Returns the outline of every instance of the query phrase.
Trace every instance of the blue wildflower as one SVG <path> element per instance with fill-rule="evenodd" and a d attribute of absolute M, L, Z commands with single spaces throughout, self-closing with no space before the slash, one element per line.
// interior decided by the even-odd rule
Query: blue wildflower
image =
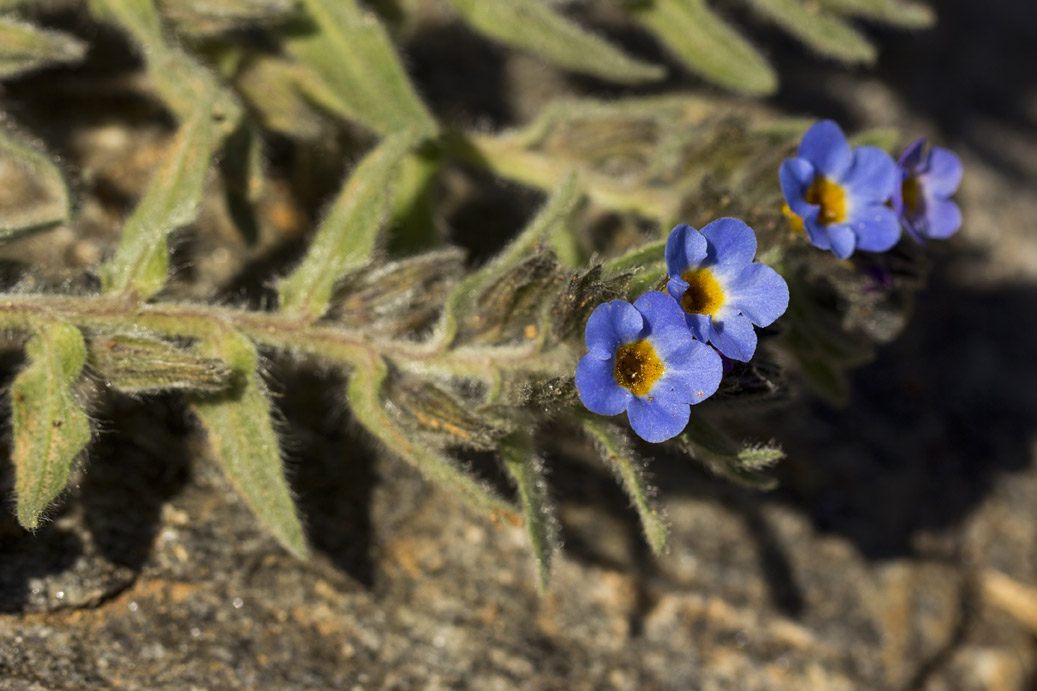
<path fill-rule="evenodd" d="M 924 154 L 925 137 L 914 142 L 904 151 L 899 160 L 901 184 L 895 188 L 892 201 L 894 208 L 911 237 L 921 244 L 927 239 L 945 239 L 952 235 L 961 227 L 962 217 L 959 207 L 948 198 L 956 191 L 962 177 L 963 169 L 960 159 L 952 151 L 936 146 Z"/>
<path fill-rule="evenodd" d="M 665 255 L 669 279 L 667 285 L 668 293 L 682 306 L 687 327 L 698 340 L 709 342 L 728 358 L 747 362 L 756 350 L 757 338 L 753 325 L 768 326 L 786 311 L 789 299 L 789 290 L 783 278 L 769 266 L 753 261 L 756 250 L 755 232 L 743 221 L 732 218 L 721 218 L 706 225 L 701 232 L 685 224 L 678 225 L 671 232 L 667 241 Z"/>
<path fill-rule="evenodd" d="M 822 249 L 831 250 L 840 260 L 849 257 L 856 248 L 876 252 L 889 250 L 900 237 L 900 225 L 895 212 L 886 205 L 892 196 L 898 180 L 896 164 L 889 155 L 877 147 L 863 146 L 852 150 L 838 124 L 826 119 L 813 125 L 804 135 L 798 150 L 798 157 L 787 159 L 781 165 L 779 174 L 782 191 L 789 209 L 803 220 L 805 230 L 812 244 Z"/>
<path fill-rule="evenodd" d="M 626 301 L 616 300 L 598 305 L 586 324 L 585 339 L 589 352 L 578 363 L 575 380 L 581 400 L 590 411 L 604 415 L 615 415 L 625 411 L 635 433 L 649 442 L 661 442 L 676 436 L 685 428 L 690 416 L 689 406 L 700 402 L 715 392 L 721 379 L 721 359 L 712 348 L 694 339 L 685 325 L 681 309 L 670 297 L 658 290 L 642 295 L 633 305 Z"/>

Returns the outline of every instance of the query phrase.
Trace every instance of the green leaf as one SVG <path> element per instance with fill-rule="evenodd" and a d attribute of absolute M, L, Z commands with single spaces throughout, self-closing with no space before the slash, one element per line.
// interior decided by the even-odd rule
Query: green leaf
<path fill-rule="evenodd" d="M 667 538 L 667 526 L 661 511 L 654 500 L 655 488 L 648 484 L 644 474 L 644 462 L 634 454 L 625 435 L 611 425 L 596 417 L 584 414 L 580 419 L 584 428 L 594 441 L 603 460 L 620 478 L 639 515 L 646 538 L 654 553 L 659 556 L 664 552 Z"/>
<path fill-rule="evenodd" d="M 876 49 L 857 31 L 836 17 L 816 9 L 816 4 L 809 7 L 801 0 L 750 0 L 755 8 L 812 49 L 823 55 L 835 58 L 850 63 L 873 63 L 876 57 Z"/>
<path fill-rule="evenodd" d="M 735 91 L 755 95 L 772 94 L 777 88 L 778 82 L 776 74 L 763 57 L 741 36 L 714 13 L 703 0 L 649 0 L 633 6 L 630 11 L 637 20 L 656 34 L 689 68 L 715 83 Z"/>
<path fill-rule="evenodd" d="M 90 440 L 90 428 L 87 413 L 73 395 L 71 387 L 79 378 L 86 356 L 86 348 L 81 332 L 71 325 L 54 322 L 41 322 L 36 325 L 35 332 L 25 348 L 30 363 L 15 379 L 11 387 L 11 402 L 13 422 L 13 436 L 12 453 L 16 476 L 17 511 L 19 523 L 32 530 L 38 526 L 41 515 L 66 486 L 72 462 Z"/>
<path fill-rule="evenodd" d="M 191 408 L 207 432 L 213 455 L 237 490 L 257 517 L 286 549 L 302 559 L 307 555 L 306 541 L 284 476 L 278 439 L 273 426 L 270 403 L 266 389 L 257 371 L 258 357 L 254 346 L 245 336 L 233 331 L 223 330 L 198 346 L 202 355 L 225 361 L 233 371 L 236 381 L 231 391 L 221 395 L 191 396 Z"/>
<path fill-rule="evenodd" d="M 85 45 L 73 37 L 60 32 L 40 29 L 32 25 L 18 21 L 8 16 L 0 16 L 0 79 L 11 77 L 49 64 L 75 62 L 81 61 L 85 54 Z"/>
<path fill-rule="evenodd" d="M 892 24 L 910 28 L 923 28 L 932 26 L 936 21 L 936 16 L 932 9 L 925 5 L 899 0 L 817 0 L 821 6 L 832 11 L 871 19 L 880 20 Z"/>
<path fill-rule="evenodd" d="M 533 53 L 562 68 L 621 83 L 638 83 L 661 79 L 666 73 L 661 67 L 645 63 L 631 58 L 606 41 L 587 32 L 540 0 L 448 0 L 465 21 L 478 31 L 502 43 Z"/>
<path fill-rule="evenodd" d="M 770 489 L 774 487 L 775 481 L 759 474 L 759 471 L 768 467 L 785 456 L 777 446 L 761 446 L 741 447 L 709 422 L 701 415 L 693 411 L 688 425 L 676 440 L 689 455 L 703 463 L 713 472 L 728 478 L 740 484 L 757 489 Z"/>
<path fill-rule="evenodd" d="M 0 244 L 25 233 L 46 228 L 67 221 L 69 217 L 69 192 L 59 168 L 45 155 L 10 136 L 0 129 Z"/>
<path fill-rule="evenodd" d="M 302 65 L 279 58 L 262 55 L 251 56 L 247 64 L 235 77 L 235 85 L 249 105 L 263 128 L 301 139 L 315 139 L 320 135 L 323 126 L 322 115 L 301 91 L 300 84 L 308 80 L 312 81 L 316 78 Z"/>
<path fill-rule="evenodd" d="M 100 269 L 105 292 L 134 296 L 138 299 L 148 299 L 160 290 L 166 282 L 168 262 L 167 236 L 175 230 L 191 223 L 198 214 L 213 143 L 213 123 L 208 109 L 203 103 L 181 127 L 143 197 L 125 225 L 115 255 Z"/>
<path fill-rule="evenodd" d="M 165 15 L 181 29 L 190 34 L 203 37 L 237 29 L 245 29 L 254 25 L 268 25 L 286 19 L 294 6 L 294 0 L 163 0 L 160 4 Z"/>
<path fill-rule="evenodd" d="M 665 259 L 665 252 L 666 240 L 660 240 L 636 247 L 622 255 L 606 262 L 603 267 L 603 274 L 607 277 L 633 271 L 639 271 L 647 267 L 652 267 L 662 265 Z"/>
<path fill-rule="evenodd" d="M 344 274 L 369 262 L 390 205 L 395 173 L 404 157 L 416 142 L 409 132 L 387 138 L 362 161 L 351 174 L 316 233 L 308 252 L 300 265 L 278 285 L 281 312 L 300 315 L 312 321 L 322 316 L 329 306 L 334 284 Z"/>
<path fill-rule="evenodd" d="M 153 0 L 90 0 L 90 10 L 100 19 L 118 24 L 138 43 L 148 68 L 148 72 L 160 97 L 180 121 L 189 118 L 199 109 L 205 108 L 215 117 L 226 122 L 225 134 L 233 130 L 241 114 L 241 109 L 233 96 L 208 69 L 182 50 L 166 41 L 163 31 L 161 18 L 156 9 Z"/>
<path fill-rule="evenodd" d="M 322 107 L 349 120 L 355 121 L 380 134 L 411 130 L 422 136 L 433 136 L 438 126 L 416 93 L 385 30 L 374 15 L 361 9 L 355 0 L 304 0 L 303 6 L 316 26 L 304 27 L 286 39 L 286 51 L 310 69 L 309 76 L 298 84 L 306 94 Z"/>
<path fill-rule="evenodd" d="M 459 316 L 472 308 L 485 287 L 506 271 L 529 257 L 538 246 L 550 241 L 551 236 L 564 226 L 576 205 L 583 196 L 577 187 L 575 175 L 570 174 L 524 231 L 485 266 L 472 274 L 454 288 L 446 301 L 441 322 L 440 340 L 447 344 L 456 336 Z"/>
<path fill-rule="evenodd" d="M 502 441 L 500 448 L 505 466 L 517 487 L 526 528 L 537 565 L 538 587 L 541 592 L 546 591 L 557 540 L 558 527 L 547 492 L 542 461 L 535 456 L 528 435 L 524 433 L 514 433 Z"/>
<path fill-rule="evenodd" d="M 92 370 L 102 377 L 108 384 L 121 391 L 132 394 L 174 390 L 181 390 L 199 393 L 212 393 L 227 390 L 232 382 L 232 370 L 219 358 L 204 357 L 194 351 L 145 333 L 124 333 L 108 334 L 102 333 L 94 336 L 89 343 L 89 361 Z"/>
<path fill-rule="evenodd" d="M 411 464 L 430 480 L 456 493 L 478 510 L 517 525 L 522 521 L 510 505 L 496 496 L 480 482 L 456 467 L 450 459 L 418 442 L 408 438 L 406 431 L 398 428 L 387 414 L 382 397 L 382 388 L 389 372 L 388 366 L 382 358 L 373 360 L 366 366 L 357 366 L 351 374 L 347 390 L 348 402 L 357 421 L 362 425 L 389 450 Z"/>

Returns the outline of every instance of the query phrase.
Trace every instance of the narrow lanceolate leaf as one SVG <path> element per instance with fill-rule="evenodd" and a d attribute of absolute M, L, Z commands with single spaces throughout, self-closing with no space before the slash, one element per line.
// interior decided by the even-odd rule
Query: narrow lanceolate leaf
<path fill-rule="evenodd" d="M 570 214 L 583 196 L 577 186 L 575 175 L 570 174 L 526 229 L 499 254 L 485 266 L 461 282 L 449 295 L 444 306 L 440 336 L 441 342 L 448 343 L 456 336 L 459 315 L 470 309 L 485 287 L 506 271 L 529 257 L 531 252 L 539 245 L 549 242 L 552 234 L 559 232 L 559 227 L 566 224 Z"/>
<path fill-rule="evenodd" d="M 13 460 L 16 476 L 17 511 L 19 522 L 31 530 L 38 526 L 41 515 L 66 486 L 72 462 L 90 440 L 90 429 L 87 413 L 72 394 L 71 387 L 79 377 L 86 357 L 86 349 L 82 335 L 77 328 L 63 323 L 45 322 L 38 325 L 26 348 L 29 364 L 15 379 L 11 387 L 11 402 L 13 422 Z"/>
<path fill-rule="evenodd" d="M 368 262 L 387 214 L 391 200 L 395 171 L 414 143 L 414 136 L 404 133 L 386 139 L 359 164 L 346 182 L 323 222 L 317 230 L 309 250 L 300 265 L 278 285 L 281 311 L 315 320 L 324 314 L 329 306 L 334 284 L 343 274 Z"/>
<path fill-rule="evenodd" d="M 876 49 L 863 35 L 835 16 L 816 9 L 816 5 L 808 8 L 803 0 L 751 0 L 752 4 L 762 13 L 812 49 L 823 55 L 851 63 L 862 62 L 869 63 L 875 61 Z"/>
<path fill-rule="evenodd" d="M 715 473 L 722 475 L 740 484 L 759 489 L 770 489 L 775 485 L 774 480 L 759 473 L 785 456 L 778 446 L 755 446 L 741 447 L 701 416 L 693 412 L 689 424 L 677 440 L 687 453 L 704 464 Z"/>
<path fill-rule="evenodd" d="M 207 433 L 214 457 L 253 512 L 284 547 L 300 558 L 305 558 L 307 549 L 302 527 L 296 514 L 289 487 L 284 476 L 279 445 L 272 421 L 270 404 L 266 390 L 257 370 L 258 357 L 254 346 L 247 338 L 233 331 L 223 331 L 201 346 L 202 355 L 226 361 L 233 371 L 236 380 L 232 389 L 225 394 L 191 397 L 191 406 Z"/>
<path fill-rule="evenodd" d="M 434 134 L 437 128 L 434 120 L 415 92 L 386 31 L 374 15 L 362 9 L 355 0 L 304 0 L 303 5 L 313 25 L 302 27 L 286 39 L 287 52 L 309 68 L 312 78 L 300 82 L 299 86 L 320 106 L 382 134 L 411 130 L 425 137 Z"/>
<path fill-rule="evenodd" d="M 703 0 L 650 0 L 633 6 L 630 11 L 640 22 L 659 37 L 689 68 L 715 83 L 738 92 L 757 95 L 773 93 L 777 87 L 777 76 L 763 57 L 740 35 L 716 15 Z"/>
<path fill-rule="evenodd" d="M 348 402 L 357 421 L 390 450 L 418 469 L 430 480 L 458 494 L 477 510 L 516 524 L 522 521 L 508 503 L 497 497 L 481 483 L 455 466 L 451 460 L 427 447 L 420 442 L 409 439 L 403 430 L 398 429 L 386 412 L 381 393 L 389 371 L 385 361 L 379 358 L 355 368 L 350 377 L 347 392 Z"/>
<path fill-rule="evenodd" d="M 213 122 L 205 103 L 201 105 L 181 127 L 143 197 L 125 225 L 115 254 L 100 270 L 106 293 L 130 295 L 143 300 L 151 297 L 163 287 L 167 278 L 168 260 L 167 235 L 192 222 L 197 216 L 203 192 L 203 185 L 209 166 L 213 135 Z"/>
<path fill-rule="evenodd" d="M 206 36 L 236 29 L 244 29 L 254 25 L 267 25 L 285 19 L 291 11 L 294 4 L 293 0 L 176 0 L 163 3 L 164 14 L 183 31 L 198 36 Z"/>
<path fill-rule="evenodd" d="M 534 455 L 528 435 L 521 433 L 515 433 L 502 441 L 500 449 L 505 466 L 517 487 L 530 544 L 537 564 L 538 584 L 541 592 L 546 590 L 556 545 L 558 528 L 547 493 L 542 461 Z"/>
<path fill-rule="evenodd" d="M 478 31 L 500 42 L 533 53 L 562 68 L 622 83 L 636 83 L 661 79 L 665 75 L 662 68 L 633 59 L 602 39 L 585 31 L 578 25 L 557 12 L 542 0 L 449 0 L 465 21 Z"/>
<path fill-rule="evenodd" d="M 82 59 L 85 53 L 85 45 L 71 36 L 60 32 L 40 29 L 32 25 L 15 20 L 10 17 L 0 16 L 0 78 L 7 78 L 40 67 L 55 63 L 77 62 Z"/>
<path fill-rule="evenodd" d="M 667 538 L 667 527 L 661 511 L 654 500 L 655 488 L 648 484 L 644 476 L 643 463 L 633 452 L 626 437 L 616 429 L 596 418 L 584 417 L 581 421 L 585 430 L 594 441 L 603 460 L 620 478 L 639 515 L 646 538 L 654 553 L 658 555 L 663 553 Z"/>
<path fill-rule="evenodd" d="M 153 0 L 90 0 L 90 9 L 99 18 L 117 24 L 136 41 L 146 62 L 149 76 L 158 94 L 179 120 L 191 117 L 198 108 L 205 107 L 215 116 L 226 121 L 226 132 L 231 131 L 241 114 L 241 109 L 233 95 L 223 87 L 211 72 L 191 56 L 165 39 L 161 19 Z"/>
<path fill-rule="evenodd" d="M 69 220 L 69 193 L 64 179 L 58 167 L 45 155 L 11 137 L 0 128 L 0 243 L 24 233 L 48 227 Z"/>
<path fill-rule="evenodd" d="M 832 11 L 883 21 L 908 28 L 922 28 L 935 24 L 936 16 L 932 9 L 925 5 L 899 0 L 818 0 L 821 6 Z"/>

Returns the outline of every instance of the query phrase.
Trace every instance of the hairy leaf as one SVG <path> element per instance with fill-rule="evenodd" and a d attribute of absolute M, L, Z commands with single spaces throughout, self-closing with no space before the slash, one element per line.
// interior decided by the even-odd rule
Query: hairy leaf
<path fill-rule="evenodd" d="M 235 78 L 235 84 L 261 124 L 266 129 L 302 139 L 316 139 L 321 133 L 323 128 L 322 115 L 302 92 L 300 84 L 306 81 L 315 79 L 305 66 L 282 58 L 260 55 L 251 57 Z"/>
<path fill-rule="evenodd" d="M 502 421 L 494 420 L 478 414 L 446 391 L 428 380 L 399 376 L 389 376 L 385 386 L 386 397 L 396 406 L 404 420 L 416 429 L 433 434 L 439 437 L 443 446 L 464 446 L 486 450 L 495 450 L 498 440 L 509 430 Z"/>
<path fill-rule="evenodd" d="M 206 36 L 253 25 L 269 24 L 286 19 L 295 5 L 294 0 L 159 0 L 159 4 L 164 14 L 186 32 L 199 36 Z"/>
<path fill-rule="evenodd" d="M 45 155 L 13 138 L 0 129 L 0 244 L 24 233 L 45 228 L 69 220 L 69 193 L 64 178 L 56 165 Z"/>
<path fill-rule="evenodd" d="M 229 363 L 236 381 L 233 388 L 225 394 L 191 397 L 191 407 L 207 432 L 213 454 L 235 487 L 254 513 L 287 550 L 301 558 L 306 558 L 307 548 L 302 527 L 296 514 L 289 487 L 284 476 L 278 439 L 274 429 L 267 392 L 257 370 L 258 356 L 252 342 L 237 332 L 226 330 L 199 345 L 202 354 Z"/>
<path fill-rule="evenodd" d="M 773 479 L 760 475 L 759 471 L 768 467 L 779 460 L 785 455 L 777 446 L 755 446 L 741 447 L 702 416 L 693 412 L 688 425 L 676 440 L 689 455 L 698 460 L 715 473 L 726 477 L 740 484 L 759 489 L 771 489 L 775 483 Z"/>
<path fill-rule="evenodd" d="M 12 452 L 16 476 L 17 511 L 19 522 L 31 530 L 38 526 L 41 515 L 66 486 L 72 462 L 90 441 L 90 428 L 87 413 L 72 394 L 71 387 L 79 378 L 86 356 L 86 348 L 82 334 L 75 326 L 54 322 L 37 323 L 26 348 L 29 364 L 15 379 L 11 387 L 13 437 Z"/>
<path fill-rule="evenodd" d="M 585 430 L 594 441 L 603 460 L 620 478 L 639 515 L 646 538 L 654 553 L 658 555 L 664 553 L 667 537 L 667 526 L 660 509 L 654 500 L 655 488 L 648 484 L 644 476 L 643 461 L 635 455 L 625 435 L 609 424 L 589 415 L 583 415 L 580 420 Z"/>
<path fill-rule="evenodd" d="M 763 57 L 740 35 L 713 12 L 704 0 L 649 0 L 631 7 L 633 16 L 661 39 L 689 68 L 721 86 L 747 94 L 762 95 L 774 92 L 778 83 L 776 74 Z"/>
<path fill-rule="evenodd" d="M 232 383 L 232 371 L 222 359 L 202 356 L 191 350 L 154 336 L 140 333 L 97 334 L 89 343 L 89 364 L 110 386 L 127 393 L 144 393 L 169 390 L 181 390 L 199 393 L 211 393 L 226 390 Z"/>
<path fill-rule="evenodd" d="M 587 32 L 540 0 L 449 0 L 450 3 L 473 28 L 503 43 L 535 54 L 563 68 L 622 83 L 637 83 L 661 79 L 664 75 L 663 68 L 633 59 L 602 39 Z"/>
<path fill-rule="evenodd" d="M 504 464 L 518 490 L 526 529 L 537 565 L 538 585 L 541 592 L 546 591 L 555 549 L 558 542 L 558 525 L 548 496 L 542 461 L 536 457 L 527 433 L 516 433 L 503 440 L 500 448 Z"/>
<path fill-rule="evenodd" d="M 0 16 L 0 79 L 15 76 L 24 72 L 55 63 L 79 62 L 85 54 L 85 47 L 83 43 L 71 36 L 60 32 L 40 29 L 30 24 L 24 23 L 7 16 Z"/>
<path fill-rule="evenodd" d="M 452 292 L 445 303 L 441 339 L 448 344 L 457 334 L 460 315 L 470 311 L 485 288 L 500 277 L 506 271 L 525 259 L 538 245 L 542 245 L 567 222 L 567 218 L 582 196 L 577 188 L 575 176 L 570 175 L 525 230 L 499 254 L 485 266 L 465 279 Z"/>
<path fill-rule="evenodd" d="M 851 63 L 861 62 L 868 63 L 874 62 L 876 55 L 876 49 L 863 35 L 835 16 L 816 9 L 816 4 L 808 7 L 804 0 L 751 0 L 752 4 L 763 14 L 778 24 L 809 47 L 821 54 Z"/>
<path fill-rule="evenodd" d="M 203 194 L 203 186 L 209 166 L 213 135 L 213 123 L 208 108 L 202 104 L 181 127 L 143 197 L 124 226 L 115 255 L 100 269 L 105 292 L 132 295 L 139 299 L 148 299 L 160 290 L 166 282 L 168 262 L 167 235 L 192 222 L 197 215 Z"/>
<path fill-rule="evenodd" d="M 347 119 L 355 121 L 382 135 L 409 130 L 421 136 L 430 136 L 437 131 L 436 123 L 414 90 L 385 30 L 374 15 L 362 9 L 355 0 L 304 0 L 303 5 L 315 26 L 301 28 L 286 40 L 287 52 L 310 69 L 309 76 L 298 85 L 319 105 Z"/>
<path fill-rule="evenodd" d="M 374 249 L 377 237 L 388 211 L 393 189 L 394 173 L 414 143 L 413 137 L 407 133 L 387 138 L 360 163 L 349 177 L 316 234 L 304 259 L 278 286 L 281 310 L 313 320 L 323 315 L 329 307 L 334 284 L 342 275 L 367 263 Z"/>
<path fill-rule="evenodd" d="M 119 24 L 140 45 L 150 76 L 159 95 L 180 121 L 190 118 L 202 107 L 215 117 L 227 123 L 224 133 L 229 133 L 235 126 L 241 114 L 241 108 L 228 90 L 222 86 L 210 71 L 180 48 L 167 42 L 164 35 L 161 18 L 152 0 L 90 0 L 91 11 L 101 19 Z"/>
<path fill-rule="evenodd" d="M 912 2 L 906 2 L 902 0 L 817 0 L 821 6 L 836 12 L 872 19 L 885 21 L 891 24 L 912 28 L 922 28 L 932 26 L 936 19 L 935 13 L 927 6 Z"/>
<path fill-rule="evenodd" d="M 480 482 L 460 469 L 448 458 L 407 437 L 403 430 L 398 429 L 386 412 L 382 396 L 382 389 L 389 372 L 387 363 L 380 358 L 364 366 L 356 367 L 351 374 L 347 390 L 348 401 L 356 419 L 388 449 L 415 467 L 430 480 L 456 493 L 479 511 L 516 524 L 521 520 L 510 505 L 496 496 Z"/>

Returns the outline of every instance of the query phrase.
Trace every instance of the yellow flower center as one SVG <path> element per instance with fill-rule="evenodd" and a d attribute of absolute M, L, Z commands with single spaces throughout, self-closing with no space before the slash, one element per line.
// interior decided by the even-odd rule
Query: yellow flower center
<path fill-rule="evenodd" d="M 916 213 L 920 211 L 923 203 L 923 196 L 921 187 L 915 177 L 908 177 L 902 181 L 902 197 L 904 205 L 910 211 Z"/>
<path fill-rule="evenodd" d="M 619 385 L 629 390 L 636 395 L 642 396 L 647 395 L 655 383 L 665 372 L 665 367 L 656 354 L 651 344 L 647 341 L 642 340 L 620 346 L 617 350 L 613 376 Z"/>
<path fill-rule="evenodd" d="M 804 224 L 802 218 L 792 211 L 788 204 L 783 204 L 782 209 L 782 213 L 786 218 L 791 229 L 796 232 L 803 233 L 805 232 Z"/>
<path fill-rule="evenodd" d="M 818 220 L 820 224 L 825 225 L 844 222 L 846 215 L 845 194 L 842 187 L 822 176 L 818 176 L 806 192 L 805 199 L 808 203 L 820 205 Z"/>
<path fill-rule="evenodd" d="M 713 315 L 724 304 L 724 292 L 708 268 L 686 271 L 681 277 L 689 286 L 680 300 L 682 306 L 687 313 Z"/>

